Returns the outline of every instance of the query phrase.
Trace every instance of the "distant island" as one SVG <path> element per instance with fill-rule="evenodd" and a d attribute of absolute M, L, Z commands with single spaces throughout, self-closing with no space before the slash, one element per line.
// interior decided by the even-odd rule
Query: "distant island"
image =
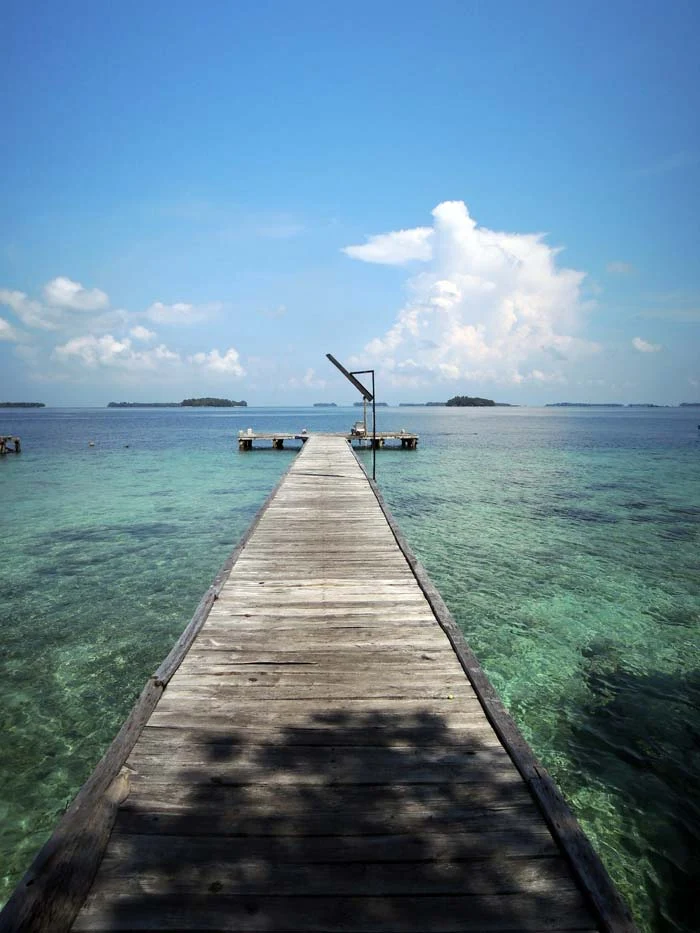
<path fill-rule="evenodd" d="M 191 407 L 247 407 L 246 400 L 236 401 L 220 398 L 205 397 L 203 398 L 196 398 L 186 399 L 181 402 L 167 402 L 163 403 L 155 402 L 109 402 L 107 408 L 168 408 Z"/>
<path fill-rule="evenodd" d="M 109 408 L 174 408 L 181 407 L 181 403 L 177 402 L 167 402 L 163 403 L 153 402 L 109 402 L 107 406 Z"/>
<path fill-rule="evenodd" d="M 454 396 L 445 403 L 447 407 L 510 407 L 509 403 L 498 403 L 493 400 L 479 397 L 461 396 Z"/>
<path fill-rule="evenodd" d="M 389 407 L 387 402 L 375 402 L 375 407 Z M 364 402 L 355 402 L 353 403 L 354 407 L 362 407 L 364 404 Z"/>
<path fill-rule="evenodd" d="M 37 402 L 13 402 L 5 401 L 0 403 L 0 408 L 41 408 L 45 407 L 45 403 Z"/>
<path fill-rule="evenodd" d="M 317 402 L 319 403 L 314 403 L 313 407 L 325 408 L 336 407 L 337 407 L 337 404 L 333 402 Z"/>
<path fill-rule="evenodd" d="M 517 407 L 507 403 L 496 402 L 493 400 L 479 397 L 461 396 L 455 396 L 445 402 L 434 401 L 430 401 L 423 403 L 412 402 L 406 403 L 399 403 L 399 407 Z"/>
<path fill-rule="evenodd" d="M 186 399 L 181 402 L 183 407 L 247 407 L 247 403 L 245 400 L 237 401 L 221 398 L 203 397 L 205 398 L 196 398 Z"/>
<path fill-rule="evenodd" d="M 698 402 L 686 402 L 680 403 L 679 407 L 683 408 L 692 407 L 700 407 L 700 401 Z"/>
<path fill-rule="evenodd" d="M 625 408 L 624 404 L 620 403 L 594 403 L 572 402 L 559 402 L 557 403 L 550 403 L 544 406 L 547 407 L 564 407 L 587 408 Z"/>

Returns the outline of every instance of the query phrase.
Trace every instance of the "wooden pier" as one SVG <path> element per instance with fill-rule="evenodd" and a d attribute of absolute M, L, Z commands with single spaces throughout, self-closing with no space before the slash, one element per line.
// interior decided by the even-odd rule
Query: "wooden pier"
<path fill-rule="evenodd" d="M 0 456 L 9 453 L 21 453 L 21 440 L 18 436 L 8 435 L 0 435 Z"/>
<path fill-rule="evenodd" d="M 516 729 L 441 600 L 343 437 L 312 435 L 209 590 L 180 641 L 149 682 L 129 719 L 19 886 L 0 918 L 1 933 L 82 931 L 391 931 L 629 931 L 635 929 L 625 906 L 561 796 Z"/>
<path fill-rule="evenodd" d="M 351 431 L 343 433 L 329 434 L 323 436 L 343 438 L 351 444 L 358 446 L 374 446 L 378 449 L 385 447 L 388 441 L 398 441 L 402 449 L 416 450 L 419 436 L 413 433 L 404 431 L 393 432 L 361 433 Z M 260 441 L 270 442 L 273 449 L 284 449 L 284 441 L 296 441 L 302 444 L 311 436 L 308 432 L 291 433 L 283 432 L 256 432 L 250 430 L 239 431 L 238 440 L 239 449 L 248 451 L 254 449 L 253 444 Z M 400 446 L 397 444 L 389 446 Z"/>

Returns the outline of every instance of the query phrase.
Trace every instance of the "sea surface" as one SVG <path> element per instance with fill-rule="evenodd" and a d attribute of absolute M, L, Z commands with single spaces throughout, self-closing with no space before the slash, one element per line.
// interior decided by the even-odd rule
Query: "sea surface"
<path fill-rule="evenodd" d="M 377 454 L 377 479 L 389 505 L 533 749 L 557 780 L 645 931 L 698 930 L 700 878 L 700 438 L 698 409 L 388 409 L 378 409 L 378 429 L 406 428 L 421 434 L 418 451 L 384 450 Z M 0 501 L 3 526 L 0 577 L 0 903 L 7 896 L 116 732 L 147 678 L 174 643 L 213 577 L 292 458 L 293 451 L 237 451 L 238 430 L 348 430 L 359 409 L 47 410 L 0 410 L 0 433 L 20 434 L 24 453 L 0 458 Z"/>

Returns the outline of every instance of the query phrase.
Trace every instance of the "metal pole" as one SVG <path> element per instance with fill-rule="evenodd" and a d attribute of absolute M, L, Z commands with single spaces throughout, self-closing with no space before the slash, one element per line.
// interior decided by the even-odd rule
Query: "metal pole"
<path fill-rule="evenodd" d="M 371 397 L 372 405 L 373 433 L 372 438 L 373 462 L 373 473 L 372 478 L 376 482 L 376 450 L 377 446 L 376 427 L 375 370 L 349 371 L 331 354 L 327 352 L 326 356 L 361 393 L 363 398 L 363 422 L 366 438 L 366 403 Z M 372 378 L 372 393 L 355 377 L 359 374 L 371 374 Z"/>
<path fill-rule="evenodd" d="M 375 396 L 375 375 L 374 370 L 371 370 L 372 380 L 372 408 L 373 430 L 373 480 L 376 481 L 376 449 L 377 445 L 376 434 L 376 410 L 375 405 L 376 401 Z"/>

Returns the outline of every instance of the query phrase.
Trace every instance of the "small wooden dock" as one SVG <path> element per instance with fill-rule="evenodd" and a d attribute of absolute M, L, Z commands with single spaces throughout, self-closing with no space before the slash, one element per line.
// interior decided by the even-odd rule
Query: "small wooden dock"
<path fill-rule="evenodd" d="M 18 436 L 8 435 L 0 435 L 0 456 L 10 453 L 21 453 L 21 440 Z"/>
<path fill-rule="evenodd" d="M 341 438 L 358 447 L 370 447 L 374 446 L 378 449 L 385 447 L 388 442 L 400 442 L 389 446 L 399 446 L 403 449 L 416 450 L 419 436 L 413 433 L 404 431 L 392 432 L 362 433 L 350 432 L 330 434 L 324 436 Z M 245 431 L 239 431 L 238 440 L 239 449 L 247 451 L 255 449 L 253 444 L 260 441 L 270 442 L 273 449 L 284 449 L 284 441 L 294 441 L 304 444 L 311 435 L 307 432 L 292 433 L 280 432 L 255 432 L 251 430 Z"/>
<path fill-rule="evenodd" d="M 1 933 L 117 931 L 339 931 L 360 933 L 490 931 L 629 931 L 635 929 L 624 905 L 570 811 L 506 713 L 439 596 L 343 437 L 311 436 L 204 599 L 177 646 L 148 683 L 128 722 L 15 892 L 0 920 Z"/>

